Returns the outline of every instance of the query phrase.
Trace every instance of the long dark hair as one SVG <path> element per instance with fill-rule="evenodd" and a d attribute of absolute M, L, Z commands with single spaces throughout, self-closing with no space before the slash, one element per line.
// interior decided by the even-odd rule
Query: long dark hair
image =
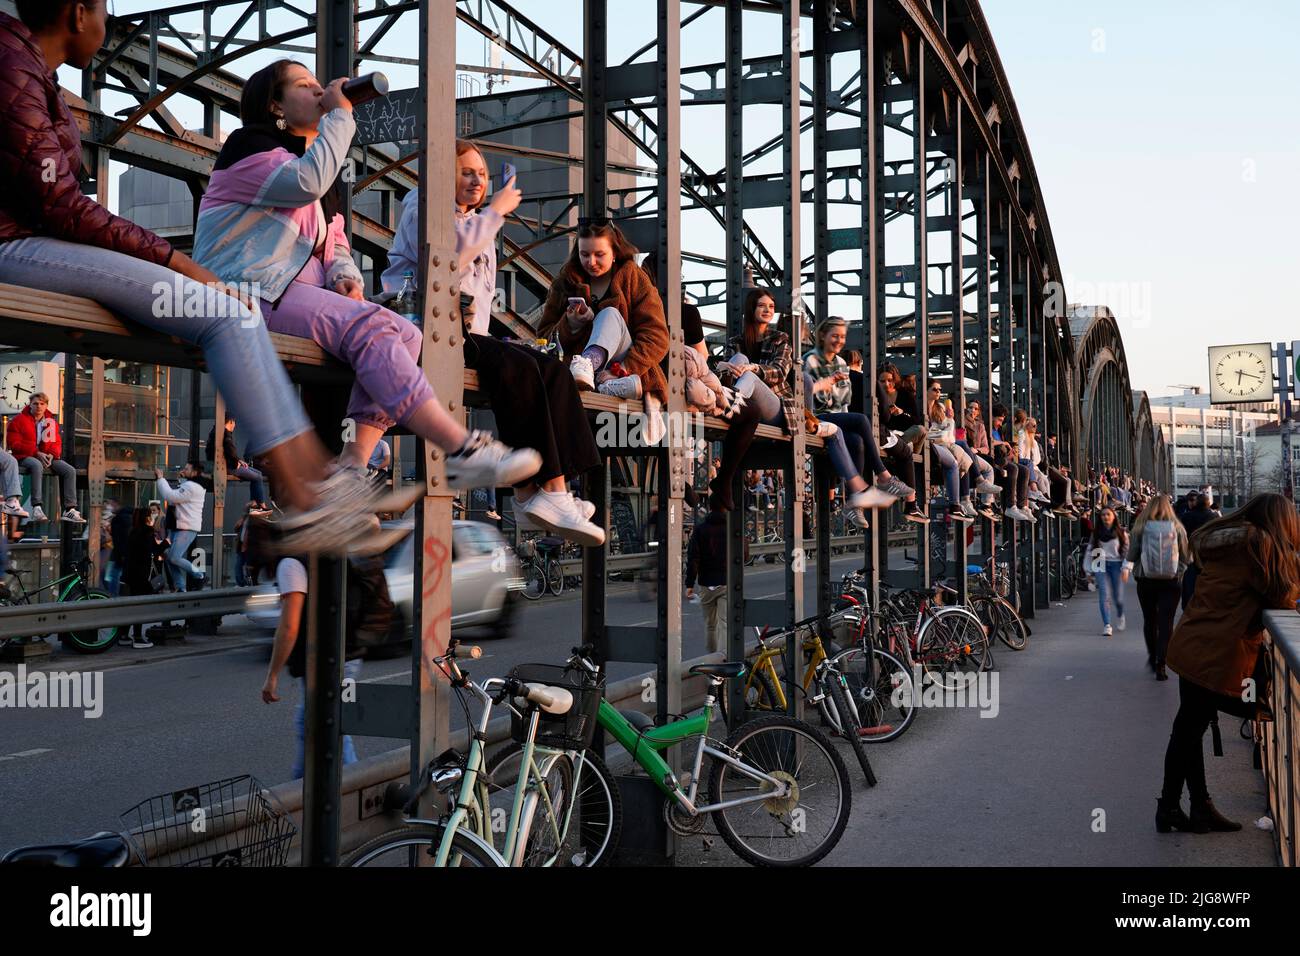
<path fill-rule="evenodd" d="M 744 354 L 753 362 L 759 341 L 759 337 L 755 327 L 754 317 L 759 303 L 763 298 L 770 298 L 776 304 L 775 296 L 769 290 L 756 288 L 747 293 L 743 308 L 742 342 Z"/>
<path fill-rule="evenodd" d="M 1247 546 L 1263 570 L 1263 583 L 1269 597 L 1278 603 L 1293 597 L 1300 582 L 1300 559 L 1296 556 L 1300 548 L 1300 519 L 1292 502 L 1280 494 L 1263 493 L 1255 496 L 1231 515 L 1213 519 L 1192 535 L 1192 546 L 1196 559 L 1200 562 L 1199 547 L 1214 531 L 1238 527 L 1259 533 L 1248 535 Z"/>
<path fill-rule="evenodd" d="M 274 125 L 276 118 L 271 108 L 271 102 L 282 98 L 288 71 L 291 66 L 306 66 L 298 61 L 289 59 L 280 59 L 253 73 L 245 82 L 240 101 L 240 118 L 243 125 Z"/>
<path fill-rule="evenodd" d="M 572 284 L 587 284 L 590 279 L 582 265 L 579 253 L 579 240 L 605 238 L 609 240 L 614 257 L 614 270 L 624 262 L 633 261 L 640 252 L 626 237 L 618 226 L 610 222 L 580 224 L 570 254 L 561 270 L 562 276 Z"/>

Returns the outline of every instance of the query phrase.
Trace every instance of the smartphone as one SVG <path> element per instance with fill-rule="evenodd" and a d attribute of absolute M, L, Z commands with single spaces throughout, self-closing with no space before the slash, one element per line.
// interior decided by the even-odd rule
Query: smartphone
<path fill-rule="evenodd" d="M 586 300 L 581 297 L 571 297 L 567 299 L 569 309 L 577 309 L 586 305 Z"/>
<path fill-rule="evenodd" d="M 500 171 L 500 188 L 504 188 L 509 183 L 511 179 L 516 177 L 517 173 L 516 167 L 512 164 L 508 162 L 503 162 Z"/>

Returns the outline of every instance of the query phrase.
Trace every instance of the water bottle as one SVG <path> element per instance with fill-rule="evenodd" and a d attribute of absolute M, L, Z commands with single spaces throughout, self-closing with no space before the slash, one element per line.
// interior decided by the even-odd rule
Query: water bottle
<path fill-rule="evenodd" d="M 422 317 L 419 310 L 413 272 L 408 270 L 403 274 L 403 285 L 396 297 L 392 301 L 390 305 L 391 310 L 416 325 L 421 327 Z"/>

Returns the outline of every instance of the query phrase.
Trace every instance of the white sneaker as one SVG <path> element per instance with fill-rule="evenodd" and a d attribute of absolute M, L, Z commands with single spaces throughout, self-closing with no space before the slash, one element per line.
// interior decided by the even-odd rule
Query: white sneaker
<path fill-rule="evenodd" d="M 596 390 L 600 393 L 622 399 L 631 400 L 639 399 L 642 395 L 642 390 L 640 376 L 635 373 L 619 378 L 610 379 L 598 386 Z"/>
<path fill-rule="evenodd" d="M 591 391 L 595 389 L 594 378 L 594 368 L 590 360 L 580 354 L 573 356 L 570 362 L 570 370 L 575 380 L 575 384 L 580 391 Z"/>
<path fill-rule="evenodd" d="M 833 423 L 824 421 L 819 421 L 816 433 L 817 437 L 824 439 L 832 438 L 839 431 L 839 427 Z"/>
<path fill-rule="evenodd" d="M 1005 509 L 1004 515 L 1017 522 L 1023 522 L 1032 520 L 1029 515 L 1018 507 L 1013 505 Z"/>
<path fill-rule="evenodd" d="M 15 517 L 24 518 L 29 517 L 28 512 L 22 508 L 20 500 L 15 496 L 10 496 L 0 508 L 3 514 Z"/>
<path fill-rule="evenodd" d="M 876 486 L 870 486 L 862 491 L 854 493 L 847 498 L 846 507 L 855 510 L 871 510 L 891 507 L 898 500 L 892 495 Z"/>
<path fill-rule="evenodd" d="M 318 504 L 309 510 L 288 512 L 275 524 L 285 534 L 271 546 L 277 554 L 313 553 L 347 554 L 367 539 L 373 541 L 378 527 L 376 512 L 403 512 L 424 493 L 419 485 L 404 486 L 398 493 L 388 493 L 368 480 L 359 468 L 342 467 L 315 485 Z"/>
<path fill-rule="evenodd" d="M 1003 490 L 1000 486 L 988 481 L 981 480 L 976 487 L 976 491 L 981 494 L 998 494 Z"/>
<path fill-rule="evenodd" d="M 523 506 L 522 510 L 533 524 L 566 539 L 587 547 L 601 546 L 605 540 L 605 532 L 583 516 L 583 512 L 568 492 L 548 492 L 538 490 Z"/>
<path fill-rule="evenodd" d="M 528 516 L 525 506 L 530 499 L 521 499 L 516 495 L 514 512 L 517 526 L 520 531 L 546 531 L 546 528 L 533 522 Z M 596 509 L 595 503 L 583 499 L 578 499 L 570 492 L 566 492 L 584 518 L 590 520 Z"/>
<path fill-rule="evenodd" d="M 541 455 L 532 448 L 512 449 L 496 440 L 486 431 L 473 431 L 470 435 L 463 449 L 455 454 L 449 454 L 446 460 L 446 471 L 449 484 L 455 488 L 498 487 L 513 485 L 534 475 L 541 466 Z"/>
<path fill-rule="evenodd" d="M 34 505 L 31 515 L 31 521 L 36 522 L 44 522 L 49 520 L 41 505 Z"/>
<path fill-rule="evenodd" d="M 1107 637 L 1111 637 L 1113 633 L 1111 625 L 1105 625 L 1102 632 L 1102 636 Z"/>
<path fill-rule="evenodd" d="M 65 510 L 60 517 L 60 521 L 76 524 L 86 524 L 85 520 L 74 506 Z"/>
<path fill-rule="evenodd" d="M 1117 621 L 1119 631 L 1124 631 L 1126 628 L 1126 618 L 1124 614 L 1120 614 Z"/>
<path fill-rule="evenodd" d="M 962 499 L 959 504 L 962 513 L 968 517 L 974 518 L 979 515 L 970 499 Z"/>

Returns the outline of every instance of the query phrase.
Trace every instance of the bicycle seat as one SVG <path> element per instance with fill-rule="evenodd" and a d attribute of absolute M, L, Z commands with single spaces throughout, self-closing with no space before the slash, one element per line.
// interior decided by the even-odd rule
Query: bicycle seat
<path fill-rule="evenodd" d="M 538 551 L 553 551 L 558 550 L 564 545 L 564 539 L 552 536 L 536 538 L 535 545 Z"/>
<path fill-rule="evenodd" d="M 740 677 L 746 672 L 747 666 L 745 661 L 727 662 L 713 664 L 704 664 L 696 665 L 690 668 L 689 674 L 706 676 L 724 679 L 732 679 Z"/>
<path fill-rule="evenodd" d="M 72 843 L 39 845 L 16 848 L 0 858 L 0 865 L 63 868 L 113 868 L 125 866 L 130 856 L 130 850 L 125 840 L 117 833 L 103 831 L 88 838 Z"/>

